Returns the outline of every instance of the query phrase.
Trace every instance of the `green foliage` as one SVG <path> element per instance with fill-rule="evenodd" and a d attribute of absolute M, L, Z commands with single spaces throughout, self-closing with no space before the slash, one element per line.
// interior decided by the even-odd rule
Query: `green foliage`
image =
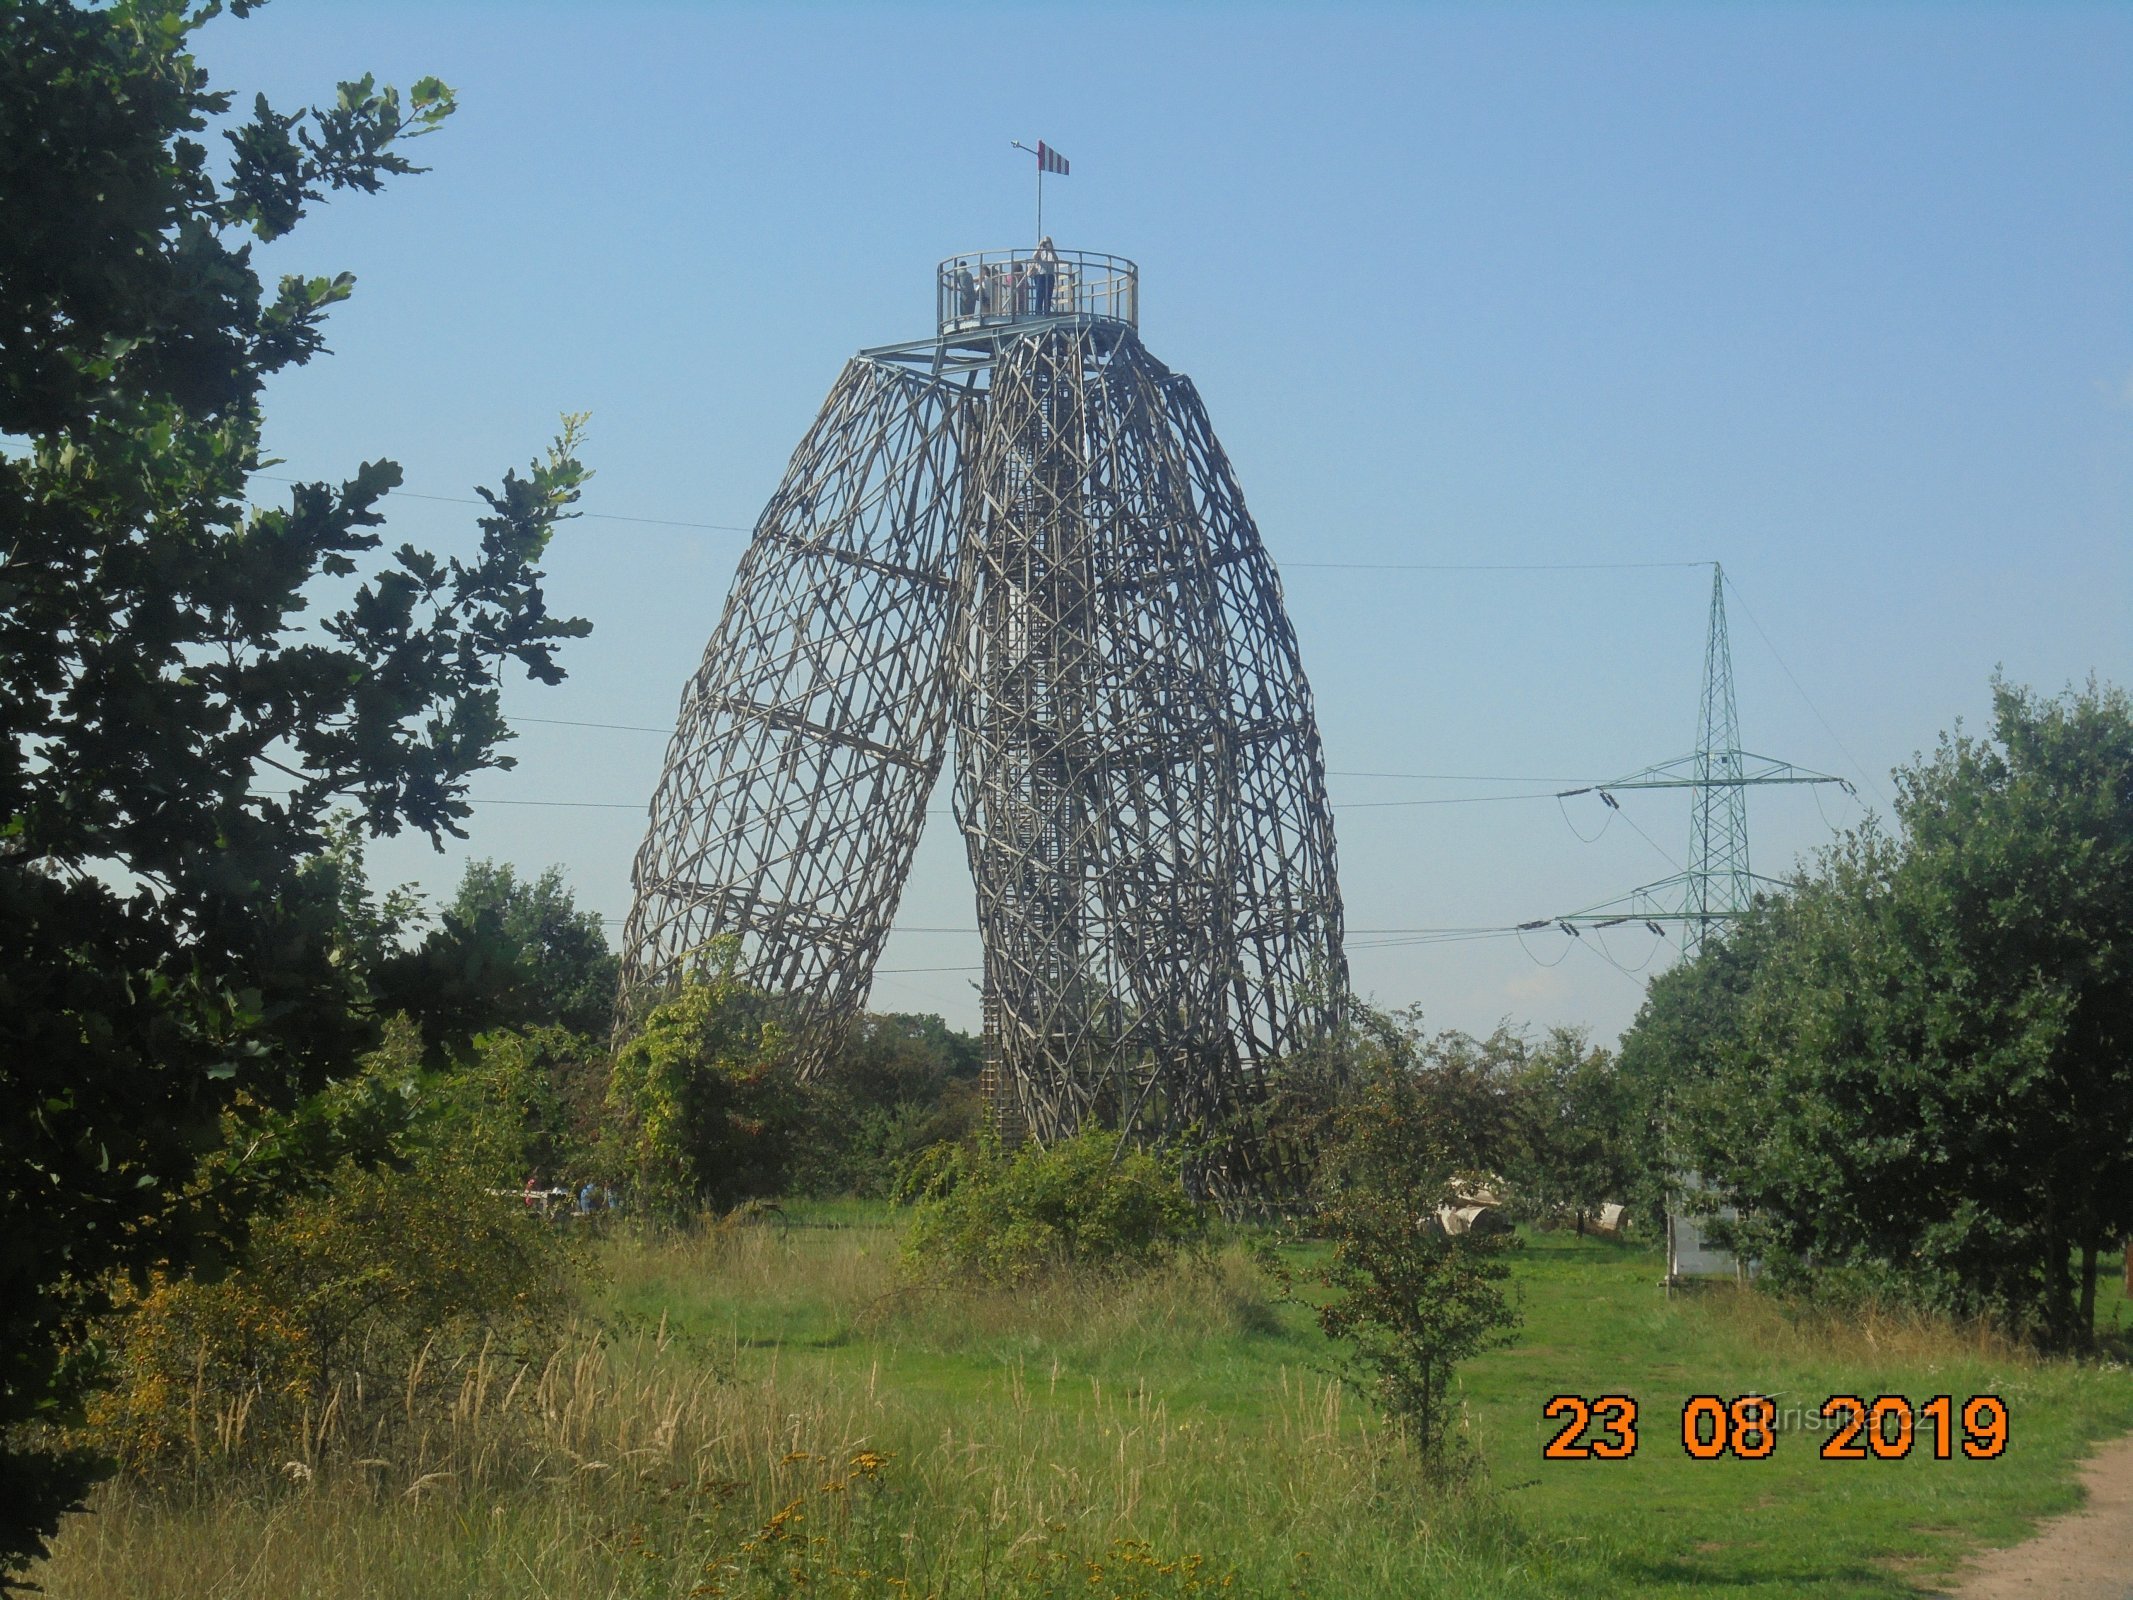
<path fill-rule="evenodd" d="M 18 1569 L 90 1480 L 86 1464 L 15 1447 L 19 1428 L 76 1414 L 94 1368 L 72 1357 L 116 1277 L 143 1287 L 230 1260 L 253 1210 L 304 1177 L 332 1120 L 280 1120 L 378 1043 L 382 1018 L 402 1008 L 424 1016 L 433 1045 L 477 1022 L 491 972 L 479 948 L 451 921 L 418 950 L 387 955 L 346 917 L 348 837 L 331 812 L 352 805 L 364 833 L 458 834 L 471 775 L 508 764 L 498 688 L 508 668 L 553 684 L 558 644 L 588 628 L 548 614 L 537 561 L 585 479 L 572 420 L 545 459 L 487 491 L 478 554 L 445 561 L 408 544 L 371 564 L 398 467 L 382 460 L 255 504 L 264 384 L 321 351 L 325 313 L 352 288 L 347 275 L 259 282 L 246 239 L 285 236 L 320 196 L 411 171 L 398 141 L 434 130 L 454 108 L 449 89 L 425 79 L 404 99 L 361 78 L 316 111 L 279 114 L 262 102 L 229 129 L 219 175 L 199 135 L 231 108 L 192 56 L 192 31 L 219 9 L 145 0 L 96 7 L 26 0 L 0 8 L 0 1237 L 10 1241 L 0 1323 L 0 1575 Z"/>
<path fill-rule="evenodd" d="M 401 953 L 404 937 L 421 918 L 420 899 L 410 884 L 394 887 L 381 898 L 372 893 L 364 858 L 362 825 L 346 810 L 337 810 L 324 821 L 320 849 L 297 864 L 295 876 L 307 896 L 332 907 L 333 960 L 343 969 L 358 976 L 379 970 Z"/>
<path fill-rule="evenodd" d="M 494 1030 L 478 1037 L 464 1060 L 429 1082 L 426 1112 L 436 1138 L 449 1138 L 496 1183 L 519 1184 L 532 1171 L 572 1187 L 590 1178 L 610 1179 L 605 1148 L 609 1065 L 605 1054 L 574 1033 L 557 1026 Z"/>
<path fill-rule="evenodd" d="M 230 1462 L 283 1460 L 332 1412 L 346 1433 L 367 1435 L 407 1415 L 409 1372 L 426 1353 L 428 1369 L 442 1374 L 450 1357 L 500 1339 L 508 1345 L 529 1328 L 535 1313 L 561 1304 L 560 1252 L 553 1235 L 519 1200 L 499 1160 L 510 1158 L 511 1109 L 462 1095 L 447 1116 L 463 1073 L 421 1074 L 411 1033 L 403 1027 L 361 1080 L 337 1086 L 327 1097 L 350 1101 L 383 1088 L 408 1112 L 389 1142 L 390 1164 L 347 1159 L 254 1226 L 242 1266 L 213 1281 L 159 1277 L 115 1322 L 114 1389 L 93 1401 L 90 1440 L 142 1472 L 207 1455 Z"/>
<path fill-rule="evenodd" d="M 899 1182 L 899 1195 L 917 1209 L 906 1243 L 907 1260 L 921 1270 L 956 1274 L 991 1284 L 1014 1284 L 1055 1269 L 1128 1269 L 1148 1266 L 1206 1231 L 1206 1214 L 1185 1195 L 1176 1161 L 1147 1151 L 1123 1150 L 1117 1135 L 1094 1128 L 1048 1146 L 1026 1145 L 1010 1153 L 991 1140 L 960 1146 L 938 1146 L 912 1161 Z"/>
<path fill-rule="evenodd" d="M 1439 1208 L 1456 1202 L 1461 1181 L 1496 1164 L 1515 1137 L 1497 1052 L 1456 1034 L 1425 1040 L 1413 1015 L 1388 1016 L 1361 1008 L 1350 1085 L 1323 1138 L 1314 1227 L 1332 1246 L 1319 1277 L 1331 1294 L 1318 1313 L 1326 1334 L 1348 1343 L 1372 1393 L 1425 1458 L 1444 1459 L 1450 1444 L 1448 1398 L 1458 1362 L 1507 1339 L 1519 1318 L 1506 1290 L 1508 1234 L 1448 1234 L 1436 1219 Z"/>
<path fill-rule="evenodd" d="M 784 1191 L 805 1123 L 805 1098 L 782 1057 L 782 1037 L 766 999 L 734 978 L 739 944 L 730 938 L 714 942 L 699 968 L 675 995 L 653 1007 L 615 1058 L 608 1093 L 617 1166 L 631 1174 L 639 1205 L 669 1216 L 685 1216 L 706 1207 L 724 1211 L 748 1199 L 772 1197 Z"/>
<path fill-rule="evenodd" d="M 619 964 L 611 952 L 597 913 L 579 911 L 558 867 L 551 867 L 531 881 L 521 881 L 511 866 L 483 859 L 467 864 L 451 913 L 462 923 L 491 939 L 522 976 L 515 1002 L 498 1021 L 513 1025 L 555 1025 L 589 1039 L 605 1039 L 612 1024 Z"/>
<path fill-rule="evenodd" d="M 799 1083 L 785 1058 L 775 1002 L 734 979 L 737 946 L 728 939 L 710 945 L 692 982 L 650 1011 L 616 1057 L 605 1097 L 614 1123 L 599 1161 L 632 1179 L 640 1200 L 656 1212 L 676 1217 L 782 1195 L 881 1195 L 902 1163 L 933 1144 L 968 1137 L 977 1124 L 976 1042 L 931 1016 L 871 1015 L 860 1018 L 849 1041 L 812 1082 Z"/>
<path fill-rule="evenodd" d="M 1642 1215 L 1658 1218 L 1675 1199 L 1685 1174 L 1727 1171 L 1737 1150 L 1758 1136 L 1760 1110 L 1745 1100 L 1724 1069 L 1742 1051 L 1742 1006 L 1768 936 L 1769 914 L 1760 908 L 1705 944 L 1697 960 L 1676 966 L 1652 978 L 1636 1021 L 1622 1039 L 1619 1074 L 1633 1203 Z"/>
<path fill-rule="evenodd" d="M 1504 1166 L 1518 1208 L 1539 1219 L 1553 1221 L 1568 1212 L 1580 1226 L 1607 1201 L 1626 1202 L 1636 1181 L 1627 1126 L 1628 1103 L 1612 1052 L 1591 1046 L 1583 1029 L 1556 1028 L 1532 1049 L 1521 1048 L 1521 1060 L 1511 1074 L 1511 1090 L 1518 1103 L 1523 1131 L 1522 1148 Z"/>
<path fill-rule="evenodd" d="M 828 1061 L 820 1079 L 805 1086 L 807 1133 L 796 1152 L 789 1185 L 798 1194 L 885 1196 L 899 1168 L 930 1145 L 965 1141 L 976 1133 L 983 1109 L 976 1085 L 980 1066 L 979 1042 L 932 1015 L 871 1014 L 860 1017 L 846 1046 Z"/>
<path fill-rule="evenodd" d="M 2098 1257 L 2133 1229 L 2133 803 L 2133 712 L 2123 691 L 2095 687 L 2050 700 L 1998 683 L 1991 739 L 1955 734 L 1898 775 L 1897 838 L 1870 825 L 1844 838 L 1690 969 L 1655 989 L 1624 1056 L 1642 1082 L 1675 1079 L 1663 1117 L 1664 1157 L 1701 1174 L 1744 1213 L 1740 1245 L 1826 1265 L 1879 1266 L 1962 1313 L 1985 1313 L 2053 1348 L 2090 1338 Z"/>

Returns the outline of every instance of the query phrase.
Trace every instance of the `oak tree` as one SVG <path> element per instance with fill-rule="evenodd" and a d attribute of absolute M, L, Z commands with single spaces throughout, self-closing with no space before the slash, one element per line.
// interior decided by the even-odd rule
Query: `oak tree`
<path fill-rule="evenodd" d="M 350 810 L 366 834 L 460 834 L 470 775 L 509 764 L 497 688 L 508 668 L 553 684 L 558 644 L 588 626 L 548 614 L 537 562 L 583 481 L 574 424 L 541 461 L 484 492 L 478 552 L 449 560 L 409 544 L 381 553 L 382 500 L 401 479 L 390 461 L 363 462 L 343 481 L 260 486 L 262 385 L 321 352 L 325 314 L 353 288 L 346 274 L 260 280 L 251 247 L 289 234 L 324 196 L 416 171 L 404 152 L 453 113 L 453 92 L 429 78 L 402 94 L 360 77 L 311 110 L 277 110 L 260 96 L 241 117 L 194 57 L 194 33 L 224 8 L 153 0 L 0 3 L 0 1431 L 0 1570 L 20 1571 L 96 1469 L 48 1443 L 97 1370 L 90 1328 L 113 1283 L 212 1270 L 242 1244 L 245 1218 L 315 1156 L 292 1109 L 353 1068 L 392 1011 L 446 1017 L 479 986 L 481 959 L 450 926 L 420 949 L 368 959 L 346 935 L 336 873 L 306 869 L 334 849 L 333 813 Z"/>

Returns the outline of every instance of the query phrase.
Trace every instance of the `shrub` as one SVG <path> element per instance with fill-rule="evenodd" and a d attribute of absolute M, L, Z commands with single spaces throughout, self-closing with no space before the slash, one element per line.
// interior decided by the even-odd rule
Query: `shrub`
<path fill-rule="evenodd" d="M 90 1410 L 91 1440 L 135 1469 L 154 1470 L 185 1459 L 250 1460 L 274 1449 L 297 1454 L 330 1414 L 348 1436 L 376 1428 L 389 1401 L 406 1417 L 421 1397 L 406 1374 L 487 1342 L 513 1342 L 562 1297 L 563 1254 L 556 1235 L 527 1214 L 516 1189 L 539 1074 L 529 1071 L 539 1047 L 510 1033 L 484 1037 L 472 1060 L 437 1073 L 421 1071 L 422 1041 L 413 1026 L 399 1018 L 359 1075 L 313 1098 L 275 1134 L 319 1174 L 254 1227 L 241 1259 L 222 1277 L 158 1277 L 127 1296 L 106 1330 L 113 1387 Z"/>
<path fill-rule="evenodd" d="M 961 1273 L 995 1285 L 1020 1282 L 1051 1268 L 1131 1268 L 1150 1264 L 1206 1230 L 1206 1214 L 1184 1193 L 1176 1161 L 1141 1151 L 1120 1152 L 1118 1136 L 1096 1128 L 1048 1146 L 1027 1145 L 1010 1154 L 990 1140 L 973 1146 L 937 1146 L 908 1165 L 898 1195 L 915 1203 L 917 1213 L 906 1243 L 906 1257 L 913 1265 Z"/>
<path fill-rule="evenodd" d="M 255 1460 L 301 1452 L 301 1440 L 335 1412 L 348 1434 L 373 1430 L 390 1408 L 403 1413 L 415 1403 L 408 1376 L 427 1350 L 438 1359 L 499 1339 L 511 1344 L 560 1296 L 560 1264 L 556 1242 L 512 1194 L 498 1195 L 467 1163 L 438 1157 L 401 1172 L 345 1163 L 321 1191 L 297 1200 L 256 1230 L 244 1265 L 217 1281 L 158 1281 L 129 1308 L 120 1324 L 111 1388 L 91 1409 L 94 1441 L 136 1470 L 151 1470 L 187 1459 Z"/>
<path fill-rule="evenodd" d="M 609 1066 L 606 1053 L 579 1036 L 556 1026 L 491 1031 L 476 1038 L 470 1061 L 428 1085 L 431 1142 L 448 1144 L 500 1184 L 517 1182 L 536 1170 L 562 1180 L 593 1175 L 612 1180 L 603 1150 Z"/>

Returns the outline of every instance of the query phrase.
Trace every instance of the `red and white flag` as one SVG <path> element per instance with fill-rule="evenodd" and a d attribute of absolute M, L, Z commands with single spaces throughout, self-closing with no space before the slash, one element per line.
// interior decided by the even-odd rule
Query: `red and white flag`
<path fill-rule="evenodd" d="M 1058 151 L 1049 147 L 1041 139 L 1036 149 L 1040 171 L 1067 175 L 1070 169 L 1068 160 Z"/>

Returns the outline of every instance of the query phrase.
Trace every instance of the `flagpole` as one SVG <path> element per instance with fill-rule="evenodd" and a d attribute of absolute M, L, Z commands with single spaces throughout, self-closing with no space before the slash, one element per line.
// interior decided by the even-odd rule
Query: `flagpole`
<path fill-rule="evenodd" d="M 1042 208 L 1044 165 L 1041 155 L 1034 149 L 1018 140 L 1013 140 L 1010 147 L 1031 153 L 1036 162 L 1037 172 L 1037 193 L 1036 200 L 1037 222 L 1037 239 L 1043 239 Z"/>

